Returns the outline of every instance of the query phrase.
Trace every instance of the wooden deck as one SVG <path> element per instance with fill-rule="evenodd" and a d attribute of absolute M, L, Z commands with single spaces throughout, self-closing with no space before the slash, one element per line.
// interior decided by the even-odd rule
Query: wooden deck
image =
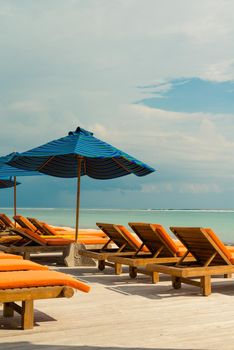
<path fill-rule="evenodd" d="M 95 267 L 75 268 L 64 268 L 58 269 L 78 277 L 92 286 L 92 291 L 88 294 L 78 292 L 70 299 L 61 299 L 41 300 L 35 302 L 35 326 L 33 330 L 25 331 L 18 329 L 9 329 L 10 319 L 3 319 L 0 312 L 0 348 L 6 350 L 10 349 L 39 350 L 90 350 L 157 349 L 178 350 L 213 349 L 234 350 L 234 279 L 214 278 L 213 293 L 208 297 L 199 296 L 197 287 L 185 285 L 179 290 L 172 290 L 170 279 L 166 276 L 162 276 L 160 284 L 152 285 L 149 277 L 140 274 L 136 280 L 129 280 L 127 269 L 125 274 L 118 276 L 113 275 L 113 270 L 107 268 L 105 274 L 98 271 Z M 15 327 L 20 324 L 20 319 L 17 315 L 14 320 Z"/>

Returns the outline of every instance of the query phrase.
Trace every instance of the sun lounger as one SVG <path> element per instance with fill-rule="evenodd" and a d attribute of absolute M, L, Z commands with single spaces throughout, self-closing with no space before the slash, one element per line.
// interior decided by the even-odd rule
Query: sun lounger
<path fill-rule="evenodd" d="M 191 284 L 200 288 L 201 292 L 205 297 L 211 294 L 211 276 L 220 275 L 229 275 L 234 272 L 234 254 L 226 248 L 224 244 L 210 228 L 182 227 L 171 227 L 172 232 L 177 236 L 188 250 L 195 258 L 195 262 L 186 263 L 185 260 L 187 252 L 185 253 L 178 263 L 173 266 L 153 265 L 151 264 L 146 267 L 151 271 L 161 272 L 172 276 L 172 281 L 173 287 L 177 289 L 181 287 L 181 283 Z M 193 279 L 198 277 L 199 281 Z"/>
<path fill-rule="evenodd" d="M 75 231 L 73 230 L 69 230 L 62 228 L 57 227 L 57 228 L 51 226 L 44 222 L 42 222 L 35 218 L 28 217 L 27 219 L 41 232 L 45 235 L 53 236 L 64 236 L 75 237 Z M 81 237 L 85 236 L 85 237 L 89 236 L 93 237 L 93 236 L 97 237 L 106 238 L 106 236 L 104 232 L 100 230 L 85 230 L 79 229 L 79 234 L 78 232 L 79 237 Z"/>
<path fill-rule="evenodd" d="M 97 226 L 110 238 L 107 242 L 101 249 L 85 250 L 83 249 L 79 250 L 79 254 L 86 257 L 91 258 L 98 261 L 98 267 L 101 271 L 105 269 L 105 266 L 109 266 L 114 268 L 116 274 L 120 274 L 122 270 L 121 264 L 117 263 L 114 263 L 107 261 L 108 258 L 120 255 L 125 256 L 131 256 L 139 250 L 141 246 L 141 242 L 134 237 L 124 226 L 120 225 L 111 224 L 105 223 L 97 223 Z M 147 250 L 143 250 L 145 251 L 141 251 L 141 254 L 147 254 Z M 115 247 L 109 247 L 110 244 L 115 245 Z"/>
<path fill-rule="evenodd" d="M 63 242 L 62 240 L 67 241 L 70 243 L 74 243 L 74 237 L 72 237 L 64 235 L 58 236 L 58 234 L 55 234 L 51 228 L 47 224 L 37 225 L 37 227 L 32 224 L 28 219 L 20 215 L 16 215 L 18 216 L 14 216 L 14 219 L 27 234 L 30 230 L 35 237 L 34 233 L 38 236 L 49 242 L 49 245 L 52 245 L 54 240 L 61 240 L 61 245 Z M 106 238 L 91 236 L 83 236 L 79 237 L 79 243 L 81 243 L 87 245 L 101 245 L 106 243 L 107 239 Z"/>
<path fill-rule="evenodd" d="M 75 289 L 85 292 L 89 292 L 90 288 L 89 286 L 63 273 L 51 271 L 19 271 L 15 272 L 0 272 L 0 302 L 4 303 L 3 316 L 8 317 L 13 317 L 15 311 L 21 315 L 21 325 L 23 329 L 29 329 L 33 328 L 34 322 L 34 300 L 65 297 L 69 298 L 73 296 Z M 22 307 L 17 304 L 17 302 L 22 301 Z"/>
<path fill-rule="evenodd" d="M 9 244 L 5 244 L 1 243 L 0 245 L 0 250 L 6 253 L 15 254 L 19 254 L 23 255 L 25 259 L 30 259 L 30 254 L 41 253 L 50 253 L 59 252 L 63 254 L 64 258 L 67 256 L 67 252 L 68 248 L 67 248 L 73 241 L 66 239 L 59 238 L 51 239 L 45 239 L 39 235 L 37 233 L 27 229 L 11 228 L 11 232 L 18 236 L 22 237 L 23 241 L 17 241 L 14 243 Z M 1 242 L 1 238 L 0 241 Z"/>
<path fill-rule="evenodd" d="M 137 272 L 139 272 L 150 275 L 153 283 L 158 282 L 159 277 L 158 273 L 150 271 L 144 267 L 150 263 L 161 264 L 171 264 L 179 261 L 181 255 L 185 253 L 186 249 L 183 247 L 177 246 L 173 240 L 162 226 L 157 224 L 143 223 L 129 223 L 129 225 L 137 235 L 142 242 L 140 249 L 133 255 L 128 257 L 124 257 L 120 255 L 117 257 L 109 257 L 108 261 L 125 265 L 129 266 L 129 274 L 131 278 L 135 278 L 137 276 Z M 145 256 L 140 256 L 139 253 L 145 246 L 148 250 L 149 254 Z M 191 256 L 186 259 L 189 260 L 194 260 Z"/>
<path fill-rule="evenodd" d="M 14 234 L 23 238 L 23 244 L 17 241 L 13 244 L 1 244 L 1 238 L 0 241 L 0 250 L 8 253 L 19 254 L 23 255 L 25 259 L 30 259 L 31 254 L 46 253 L 50 253 L 54 254 L 56 252 L 62 253 L 64 263 L 67 265 L 72 264 L 72 257 L 70 256 L 72 253 L 70 250 L 70 245 L 75 241 L 67 238 L 53 237 L 46 238 L 33 231 L 26 228 L 11 228 L 10 232 Z M 107 240 L 97 237 L 92 238 L 87 238 L 80 241 L 86 244 L 95 245 L 102 242 L 106 242 Z"/>
<path fill-rule="evenodd" d="M 0 224 L 2 229 L 13 228 L 16 226 L 14 224 L 7 215 L 3 213 L 0 213 Z"/>

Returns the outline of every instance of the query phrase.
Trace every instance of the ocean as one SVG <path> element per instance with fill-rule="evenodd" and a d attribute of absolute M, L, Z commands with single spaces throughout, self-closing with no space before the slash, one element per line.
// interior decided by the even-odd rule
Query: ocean
<path fill-rule="evenodd" d="M 127 227 L 128 222 L 135 221 L 142 222 L 159 223 L 166 227 L 169 232 L 169 226 L 185 226 L 210 227 L 215 231 L 224 242 L 230 243 L 234 243 L 234 210 L 141 210 L 107 209 L 80 209 L 80 228 L 96 228 L 96 222 L 105 222 L 126 225 Z M 60 226 L 66 226 L 75 227 L 75 209 L 51 208 L 17 208 L 17 214 L 28 216 L 35 217 L 42 221 L 45 221 L 53 225 Z M 5 213 L 11 217 L 13 214 L 13 208 L 0 208 L 0 211 Z"/>

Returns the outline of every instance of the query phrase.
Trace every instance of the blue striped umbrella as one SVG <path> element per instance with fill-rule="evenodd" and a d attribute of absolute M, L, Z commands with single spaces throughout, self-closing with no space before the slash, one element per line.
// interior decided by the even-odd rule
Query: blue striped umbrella
<path fill-rule="evenodd" d="M 43 175 L 39 172 L 35 171 L 29 171 L 21 169 L 18 169 L 6 164 L 10 161 L 20 153 L 14 152 L 4 156 L 0 157 L 0 178 L 4 179 L 13 177 L 13 180 L 7 180 L 10 181 L 8 187 L 14 187 L 14 215 L 16 215 L 16 185 L 20 183 L 16 182 L 16 177 L 21 176 L 28 176 Z"/>
<path fill-rule="evenodd" d="M 2 189 L 14 187 L 14 185 L 19 185 L 20 183 L 21 182 L 16 182 L 16 184 L 14 184 L 14 181 L 10 179 L 0 179 L 0 189 Z"/>
<path fill-rule="evenodd" d="M 14 204 L 16 203 L 15 194 L 16 186 L 20 184 L 20 182 L 16 182 L 16 178 L 15 177 L 13 181 L 11 178 L 6 179 L 8 178 L 1 178 L 0 181 L 0 189 L 4 189 L 14 187 Z M 16 213 L 16 209 L 14 209 L 14 214 Z"/>
<path fill-rule="evenodd" d="M 79 215 L 80 191 L 80 177 L 85 175 L 95 179 L 99 179 L 103 180 L 116 178 L 130 174 L 134 174 L 141 177 L 149 174 L 155 171 L 153 168 L 111 145 L 93 136 L 93 133 L 79 127 L 73 132 L 69 132 L 68 136 L 63 137 L 17 155 L 13 159 L 8 162 L 9 165 L 21 169 L 41 172 L 45 174 L 58 177 L 69 178 L 77 177 L 77 196 L 76 219 L 76 241 L 78 237 Z"/>

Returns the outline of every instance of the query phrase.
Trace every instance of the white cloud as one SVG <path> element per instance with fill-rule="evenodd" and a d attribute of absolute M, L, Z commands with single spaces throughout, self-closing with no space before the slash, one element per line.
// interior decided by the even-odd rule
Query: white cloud
<path fill-rule="evenodd" d="M 214 183 L 215 184 L 199 183 L 184 183 L 180 185 L 179 186 L 179 192 L 182 193 L 200 194 L 211 193 L 220 193 L 222 192 L 222 188 L 218 185 Z"/>

